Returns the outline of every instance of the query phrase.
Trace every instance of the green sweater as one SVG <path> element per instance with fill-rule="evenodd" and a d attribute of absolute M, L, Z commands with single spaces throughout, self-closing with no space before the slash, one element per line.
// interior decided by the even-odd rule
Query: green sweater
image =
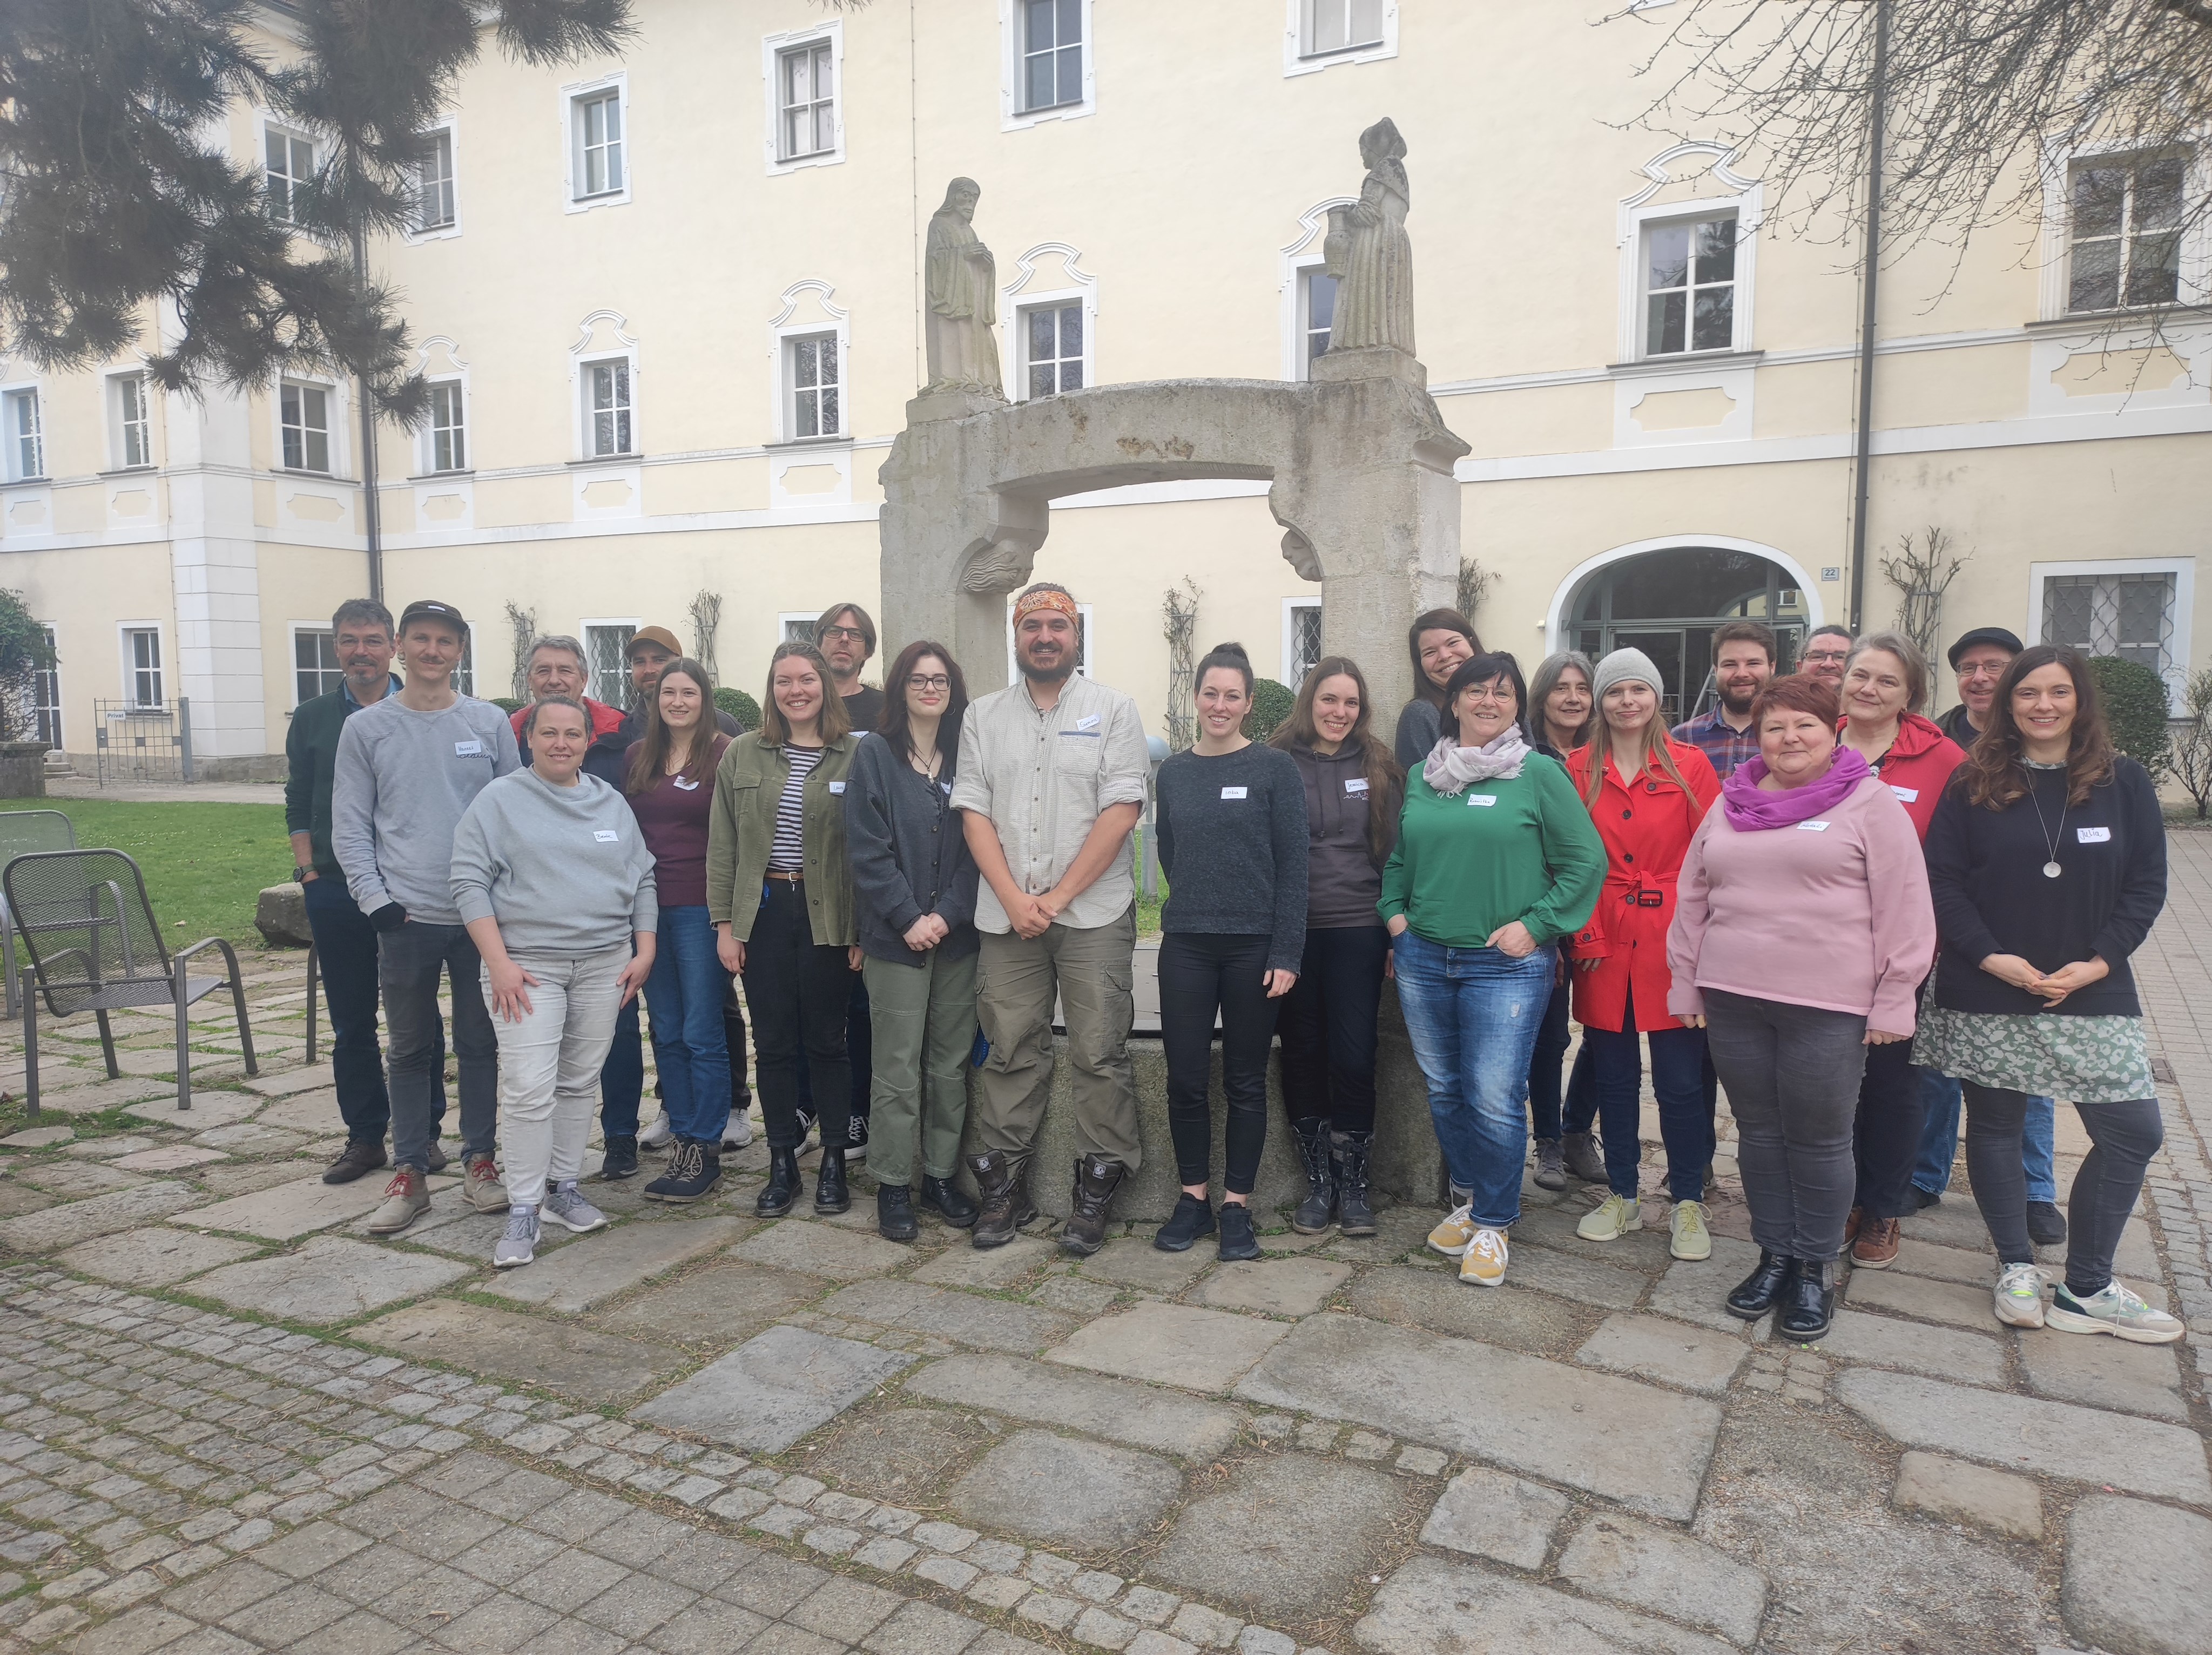
<path fill-rule="evenodd" d="M 286 741 L 288 771 L 284 796 L 287 834 L 309 833 L 312 843 L 312 866 L 319 877 L 343 878 L 331 847 L 333 773 L 338 742 L 343 722 L 362 707 L 343 687 L 303 702 L 295 708 Z M 392 691 L 399 688 L 399 679 L 391 680 Z"/>
<path fill-rule="evenodd" d="M 1601 840 L 1563 767 L 1550 757 L 1531 754 L 1516 777 L 1474 783 L 1457 797 L 1439 796 L 1417 769 L 1409 778 L 1399 839 L 1384 870 L 1378 910 L 1386 920 L 1403 913 L 1419 937 L 1445 947 L 1474 949 L 1486 946 L 1490 935 L 1510 921 L 1520 920 L 1540 945 L 1577 932 L 1588 920 L 1601 890 L 1607 862 Z"/>

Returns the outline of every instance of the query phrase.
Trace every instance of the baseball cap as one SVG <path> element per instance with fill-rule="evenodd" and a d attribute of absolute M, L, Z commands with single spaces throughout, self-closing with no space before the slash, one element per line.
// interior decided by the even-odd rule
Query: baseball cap
<path fill-rule="evenodd" d="M 411 621 L 418 618 L 434 618 L 450 623 L 463 638 L 467 637 L 467 624 L 460 611 L 455 606 L 433 600 L 417 600 L 408 604 L 401 615 L 398 627 L 403 634 Z"/>
<path fill-rule="evenodd" d="M 1984 627 L 1968 631 L 1952 644 L 1947 653 L 1948 664 L 1955 670 L 1962 655 L 1969 649 L 1980 645 L 1995 645 L 2017 656 L 2025 648 L 2020 639 L 2009 630 L 1997 627 Z"/>
<path fill-rule="evenodd" d="M 684 652 L 683 646 L 671 631 L 659 626 L 648 626 L 637 630 L 625 647 L 625 657 L 634 654 L 640 644 L 653 644 L 676 656 L 682 656 Z"/>

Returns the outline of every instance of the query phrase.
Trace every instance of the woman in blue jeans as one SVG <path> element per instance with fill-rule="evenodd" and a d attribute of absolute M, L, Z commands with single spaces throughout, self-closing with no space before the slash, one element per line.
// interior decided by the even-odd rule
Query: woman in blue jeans
<path fill-rule="evenodd" d="M 715 771 L 730 740 L 716 728 L 708 670 L 697 661 L 681 658 L 665 667 L 646 710 L 643 732 L 628 754 L 625 789 L 647 847 L 654 857 L 657 888 L 664 894 L 659 951 L 645 988 L 657 1066 L 674 1136 L 666 1172 L 642 1191 L 647 1199 L 688 1203 L 709 1195 L 720 1182 L 720 1153 L 730 1109 L 730 1059 L 723 1009 L 731 975 L 720 965 L 706 902 L 706 859 Z"/>
<path fill-rule="evenodd" d="M 1587 921 L 1605 877 L 1606 852 L 1559 762 L 1534 751 L 1521 726 L 1527 698 L 1515 658 L 1500 652 L 1479 654 L 1458 668 L 1445 688 L 1447 731 L 1409 780 L 1399 839 L 1384 870 L 1380 911 L 1390 932 L 1401 1002 L 1415 1053 L 1428 1084 L 1431 1114 L 1452 1185 L 1454 1211 L 1430 1234 L 1429 1246 L 1462 1260 L 1462 1280 L 1493 1287 L 1504 1281 L 1508 1255 L 1505 1232 L 1517 1219 L 1529 1131 L 1524 1112 L 1531 1051 L 1552 990 L 1559 942 Z"/>

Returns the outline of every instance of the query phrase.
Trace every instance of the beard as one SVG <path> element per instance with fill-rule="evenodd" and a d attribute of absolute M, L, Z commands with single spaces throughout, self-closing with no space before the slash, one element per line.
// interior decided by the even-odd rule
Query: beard
<path fill-rule="evenodd" d="M 1024 651 L 1018 658 L 1019 669 L 1024 677 L 1033 682 L 1048 683 L 1065 681 L 1073 674 L 1076 664 L 1073 652 L 1064 652 L 1057 661 L 1049 665 L 1038 664 Z"/>
<path fill-rule="evenodd" d="M 1759 687 L 1755 684 L 1747 688 L 1739 691 L 1723 685 L 1718 689 L 1719 699 L 1723 708 L 1730 713 L 1741 715 L 1748 712 L 1756 698 Z"/>

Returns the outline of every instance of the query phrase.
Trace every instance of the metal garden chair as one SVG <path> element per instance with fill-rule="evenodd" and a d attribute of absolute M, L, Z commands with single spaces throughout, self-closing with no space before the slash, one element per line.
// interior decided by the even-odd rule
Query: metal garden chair
<path fill-rule="evenodd" d="M 233 945 L 220 937 L 204 938 L 172 955 L 166 947 L 135 859 L 116 850 L 90 849 L 34 852 L 16 856 L 0 874 L 0 885 L 29 955 L 30 974 L 24 985 L 23 1020 L 27 1112 L 34 1120 L 40 1114 L 37 1003 L 41 995 L 56 1019 L 89 1009 L 96 1016 L 109 1078 L 120 1077 L 108 1013 L 113 1009 L 167 1004 L 174 1008 L 179 1109 L 191 1108 L 189 1007 L 219 987 L 231 990 L 247 1076 L 258 1075 L 239 965 Z M 219 949 L 228 967 L 227 978 L 196 977 L 188 973 L 191 957 L 210 949 Z"/>
<path fill-rule="evenodd" d="M 73 823 L 64 813 L 53 809 L 0 812 L 0 869 L 16 856 L 30 852 L 74 849 L 76 844 Z M 4 1015 L 11 1018 L 18 1015 L 20 985 L 15 941 L 16 922 L 3 899 L 0 899 L 0 972 L 4 972 Z"/>

